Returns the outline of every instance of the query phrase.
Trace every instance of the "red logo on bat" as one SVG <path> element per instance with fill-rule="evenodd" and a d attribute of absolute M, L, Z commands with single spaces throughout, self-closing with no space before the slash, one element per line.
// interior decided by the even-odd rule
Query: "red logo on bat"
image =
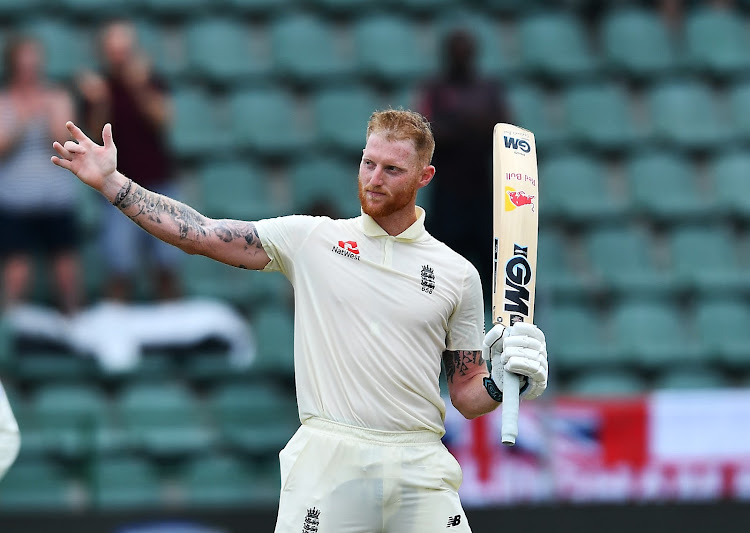
<path fill-rule="evenodd" d="M 509 202 L 506 202 L 506 210 L 512 210 L 518 207 L 521 207 L 525 205 L 531 205 L 532 211 L 534 211 L 535 207 L 533 200 L 536 196 L 529 195 L 523 191 L 510 190 L 506 190 L 508 197 Z"/>

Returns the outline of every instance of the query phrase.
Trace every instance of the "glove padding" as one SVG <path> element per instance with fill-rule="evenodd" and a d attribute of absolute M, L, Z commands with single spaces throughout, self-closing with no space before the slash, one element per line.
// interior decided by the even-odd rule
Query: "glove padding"
<path fill-rule="evenodd" d="M 483 345 L 483 354 L 485 359 L 490 359 L 492 366 L 492 378 L 499 390 L 503 391 L 503 369 L 519 375 L 521 379 L 521 399 L 534 399 L 541 395 L 547 387 L 548 368 L 545 336 L 539 328 L 532 324 L 518 322 L 511 326 L 496 325 L 486 334 Z"/>

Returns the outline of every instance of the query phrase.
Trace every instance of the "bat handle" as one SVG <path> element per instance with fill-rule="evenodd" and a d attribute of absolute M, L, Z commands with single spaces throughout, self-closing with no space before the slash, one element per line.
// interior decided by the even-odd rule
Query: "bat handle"
<path fill-rule="evenodd" d="M 518 432 L 518 422 L 520 398 L 519 396 L 520 384 L 518 375 L 504 370 L 503 377 L 502 427 L 502 443 L 508 446 L 514 446 Z"/>

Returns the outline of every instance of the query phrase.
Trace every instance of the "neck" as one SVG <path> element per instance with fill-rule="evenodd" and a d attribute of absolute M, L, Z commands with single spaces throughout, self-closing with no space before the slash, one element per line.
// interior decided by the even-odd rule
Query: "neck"
<path fill-rule="evenodd" d="M 389 215 L 381 217 L 372 217 L 379 226 L 391 236 L 395 236 L 400 234 L 411 226 L 417 220 L 416 207 L 415 203 L 411 203 L 398 211 Z"/>

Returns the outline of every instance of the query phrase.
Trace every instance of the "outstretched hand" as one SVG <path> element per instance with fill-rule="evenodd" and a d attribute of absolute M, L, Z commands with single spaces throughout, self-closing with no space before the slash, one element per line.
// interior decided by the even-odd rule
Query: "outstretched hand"
<path fill-rule="evenodd" d="M 75 140 L 69 140 L 62 144 L 56 141 L 52 145 L 59 156 L 52 156 L 51 160 L 55 164 L 72 172 L 83 182 L 95 189 L 101 191 L 108 177 L 116 171 L 117 151 L 113 141 L 111 124 L 106 124 L 102 130 L 103 146 L 97 144 L 88 138 L 73 122 L 67 121 L 66 127 Z"/>

